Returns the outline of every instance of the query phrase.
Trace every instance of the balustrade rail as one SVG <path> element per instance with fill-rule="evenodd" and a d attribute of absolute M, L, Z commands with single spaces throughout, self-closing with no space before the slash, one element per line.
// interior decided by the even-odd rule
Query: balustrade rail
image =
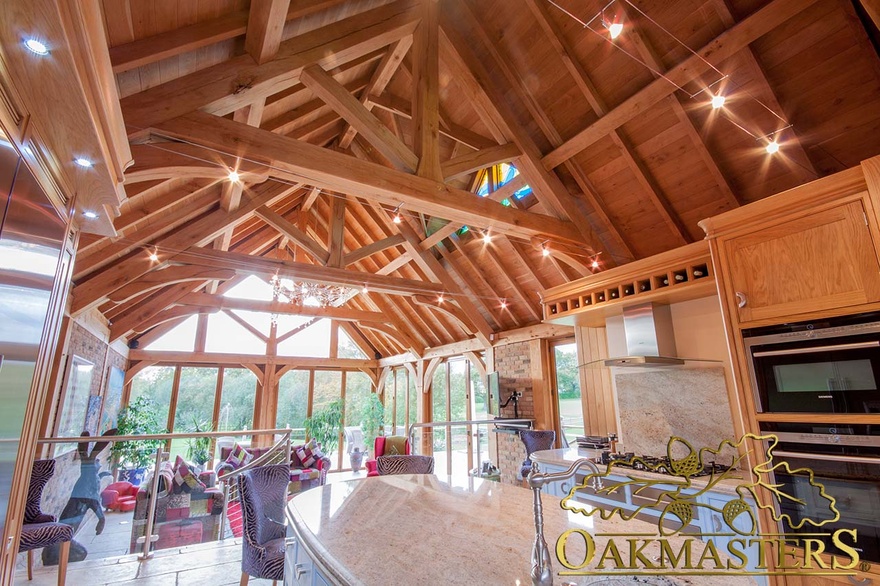
<path fill-rule="evenodd" d="M 205 541 L 222 540 L 233 535 L 235 527 L 241 528 L 241 509 L 238 495 L 237 478 L 242 472 L 263 465 L 291 461 L 291 436 L 302 436 L 303 429 L 281 429 L 127 435 L 41 438 L 38 443 L 45 445 L 73 444 L 78 446 L 78 458 L 71 457 L 68 466 L 79 459 L 80 475 L 58 520 L 74 526 L 75 537 L 89 509 L 98 517 L 98 533 L 104 528 L 104 505 L 101 493 L 101 478 L 111 473 L 101 468 L 97 460 L 99 454 L 89 445 L 97 443 L 112 444 L 122 442 L 165 442 L 166 446 L 175 440 L 190 440 L 200 438 L 230 438 L 230 448 L 236 440 L 246 447 L 250 446 L 249 438 L 270 435 L 275 441 L 266 451 L 240 468 L 223 475 L 215 475 L 214 456 L 209 459 L 200 478 L 217 485 L 184 493 L 192 499 L 188 506 L 171 507 L 172 501 L 187 500 L 182 494 L 172 494 L 171 486 L 166 484 L 160 492 L 160 472 L 171 454 L 160 446 L 155 450 L 147 481 L 137 488 L 137 492 L 144 491 L 144 495 L 134 495 L 135 519 L 131 521 L 132 542 L 142 546 L 140 560 L 152 557 L 153 543 L 158 549 L 157 512 L 161 500 L 167 521 L 175 521 L 179 535 L 167 538 L 170 546 L 179 545 L 176 539 Z M 198 532 L 210 528 L 208 535 L 196 536 L 188 531 Z M 55 503 L 63 501 L 65 495 L 51 495 Z M 216 499 L 222 499 L 222 511 L 216 512 Z M 195 494 L 206 497 L 199 500 L 197 513 Z M 81 545 L 82 557 L 88 554 L 87 548 Z M 215 446 L 218 457 L 220 446 Z"/>

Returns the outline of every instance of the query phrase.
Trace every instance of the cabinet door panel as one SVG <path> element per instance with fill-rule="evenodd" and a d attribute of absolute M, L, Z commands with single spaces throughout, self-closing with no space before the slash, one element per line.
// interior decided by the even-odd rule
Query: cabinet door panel
<path fill-rule="evenodd" d="M 739 308 L 740 321 L 745 322 L 792 315 L 826 309 L 856 305 L 880 300 L 880 272 L 872 238 L 866 223 L 862 201 L 855 201 L 728 241 L 725 246 L 730 264 L 730 276 L 733 289 L 744 296 L 745 305 Z"/>

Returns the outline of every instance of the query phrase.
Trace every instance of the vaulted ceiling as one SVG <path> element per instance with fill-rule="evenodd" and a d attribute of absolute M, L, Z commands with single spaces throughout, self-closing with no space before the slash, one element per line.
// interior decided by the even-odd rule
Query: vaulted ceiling
<path fill-rule="evenodd" d="M 116 236 L 82 235 L 75 267 L 74 314 L 97 306 L 110 321 L 113 336 L 150 342 L 191 314 L 242 308 L 220 295 L 248 273 L 368 288 L 338 308 L 304 309 L 305 314 L 335 318 L 362 347 L 386 356 L 475 337 L 487 344 L 493 333 L 540 322 L 544 289 L 700 239 L 699 220 L 841 170 L 880 152 L 880 61 L 877 50 L 877 0 L 613 0 L 156 0 L 104 0 L 102 20 L 134 164 L 125 171 L 125 199 L 114 222 Z M 492 168 L 510 162 L 520 174 L 503 187 Z M 623 23 L 623 32 L 612 41 L 603 23 Z M 484 199 L 473 193 L 489 171 L 489 193 Z M 285 310 L 283 306 L 251 304 L 246 309 Z M 714 94 L 727 98 L 719 110 L 709 104 Z M 512 194 L 526 184 L 532 192 L 518 200 Z M 764 148 L 774 139 L 781 149 L 771 156 Z"/>

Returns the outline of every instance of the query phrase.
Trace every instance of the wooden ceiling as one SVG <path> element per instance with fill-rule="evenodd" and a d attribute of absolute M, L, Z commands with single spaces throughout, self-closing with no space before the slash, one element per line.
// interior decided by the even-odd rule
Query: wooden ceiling
<path fill-rule="evenodd" d="M 189 315 L 234 308 L 219 295 L 247 274 L 276 275 L 370 289 L 339 307 L 308 312 L 336 319 L 363 348 L 387 356 L 475 337 L 487 345 L 494 333 L 540 322 L 542 291 L 602 268 L 646 257 L 700 239 L 699 220 L 849 167 L 880 152 L 880 64 L 876 44 L 877 0 L 616 0 L 605 8 L 604 20 L 624 23 L 623 33 L 612 43 L 598 18 L 584 27 L 608 3 L 604 0 L 134 0 L 103 0 L 103 19 L 109 56 L 134 163 L 125 173 L 126 195 L 114 222 L 117 237 L 83 234 L 75 267 L 74 314 L 97 306 L 110 321 L 113 335 L 149 343 Z M 473 194 L 485 168 L 512 161 L 521 177 L 483 199 Z M 775 131 L 781 150 L 772 157 L 763 149 Z M 509 196 L 526 182 L 533 193 L 518 201 Z M 713 93 L 728 98 L 720 111 L 708 105 Z M 232 168 L 241 175 L 238 184 L 226 179 Z"/>

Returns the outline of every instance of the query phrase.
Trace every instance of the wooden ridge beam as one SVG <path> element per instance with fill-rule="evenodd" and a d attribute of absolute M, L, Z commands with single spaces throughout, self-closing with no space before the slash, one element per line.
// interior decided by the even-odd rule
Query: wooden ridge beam
<path fill-rule="evenodd" d="M 419 161 L 414 153 L 362 104 L 328 73 L 318 66 L 312 65 L 303 69 L 300 78 L 301 82 L 326 103 L 363 136 L 399 169 L 414 172 Z"/>
<path fill-rule="evenodd" d="M 552 213 L 572 222 L 579 232 L 581 245 L 595 248 L 599 242 L 586 216 L 577 204 L 574 197 L 567 191 L 558 176 L 544 168 L 541 162 L 541 152 L 522 126 L 507 121 L 517 120 L 508 104 L 509 97 L 497 86 L 497 77 L 492 71 L 498 64 L 485 62 L 477 57 L 471 46 L 475 39 L 484 36 L 483 29 L 468 7 L 460 0 L 451 0 L 444 8 L 442 16 L 442 37 L 447 56 L 444 60 L 454 73 L 459 84 L 469 87 L 467 94 L 481 104 L 486 116 L 501 130 L 502 137 L 515 143 L 523 153 L 519 159 L 520 169 L 535 192 Z M 462 33 L 462 27 L 467 27 L 468 33 Z M 485 45 L 487 39 L 481 39 Z"/>
<path fill-rule="evenodd" d="M 373 242 L 349 253 L 345 255 L 342 264 L 344 266 L 350 265 L 384 250 L 400 245 L 405 241 L 401 235 L 397 234 Z"/>
<path fill-rule="evenodd" d="M 368 100 L 370 95 L 381 95 L 404 59 L 412 44 L 412 36 L 400 39 L 385 53 L 361 96 L 360 101 L 368 110 L 372 110 L 374 104 Z M 339 147 L 343 149 L 348 148 L 357 132 L 354 126 L 348 125 L 343 131 L 339 141 Z"/>
<path fill-rule="evenodd" d="M 280 45 L 285 22 L 290 0 L 251 0 L 245 40 L 245 50 L 254 60 L 258 64 L 262 64 L 274 58 Z"/>
<path fill-rule="evenodd" d="M 256 210 L 255 215 L 260 218 L 283 235 L 285 237 L 299 245 L 305 252 L 322 264 L 326 263 L 330 255 L 327 250 L 304 231 L 299 228 L 279 214 L 264 206 Z"/>
<path fill-rule="evenodd" d="M 262 275 L 268 278 L 275 274 L 295 280 L 361 288 L 366 284 L 370 290 L 394 295 L 410 295 L 414 293 L 440 293 L 445 289 L 442 285 L 410 279 L 406 279 L 350 270 L 268 258 L 201 248 L 193 248 L 177 255 L 176 262 L 183 262 L 197 265 L 231 269 L 241 274 L 251 274 Z"/>
<path fill-rule="evenodd" d="M 513 161 L 523 154 L 517 145 L 513 143 L 502 144 L 459 156 L 442 163 L 442 172 L 445 182 L 500 163 Z"/>
<path fill-rule="evenodd" d="M 677 87 L 691 82 L 713 65 L 717 65 L 813 4 L 816 0 L 774 0 L 720 35 L 686 59 L 664 73 L 664 77 L 655 80 L 606 114 L 576 134 L 544 157 L 544 166 L 548 169 L 554 168 L 583 150 L 675 91 Z"/>
<path fill-rule="evenodd" d="M 264 98 L 295 85 L 303 68 L 314 63 L 326 68 L 332 68 L 388 45 L 412 33 L 417 23 L 418 11 L 413 8 L 414 0 L 399 0 L 394 2 L 315 29 L 281 43 L 277 58 L 259 66 L 246 54 L 159 85 L 121 100 L 123 113 L 131 136 L 137 136 L 153 126 L 195 110 L 201 110 L 220 115 L 225 115 L 259 99 Z"/>
<path fill-rule="evenodd" d="M 158 126 L 156 132 L 162 135 L 183 139 L 221 150 L 234 144 L 251 158 L 267 161 L 273 175 L 304 182 L 321 188 L 366 197 L 394 206 L 404 203 L 413 209 L 440 217 L 515 235 L 543 235 L 582 243 L 583 236 L 579 228 L 572 223 L 551 217 L 509 208 L 497 203 L 425 178 L 414 176 L 353 157 L 204 113 L 194 112 Z"/>
<path fill-rule="evenodd" d="M 110 48 L 110 57 L 114 73 L 119 73 L 156 62 L 245 34 L 248 26 L 248 11 L 238 11 L 217 18 L 140 39 Z M 345 0 L 292 0 L 284 20 L 295 19 L 340 3 Z"/>
<path fill-rule="evenodd" d="M 144 275 L 158 265 L 166 262 L 187 248 L 209 242 L 228 228 L 252 217 L 256 209 L 264 205 L 269 205 L 295 191 L 299 187 L 272 182 L 258 187 L 251 198 L 235 212 L 215 211 L 196 221 L 185 230 L 163 239 L 157 245 L 157 261 L 151 260 L 147 255 L 137 256 L 124 263 L 118 263 L 107 268 L 74 287 L 71 314 L 76 315 L 97 305 L 105 296 L 122 287 L 132 280 Z"/>

